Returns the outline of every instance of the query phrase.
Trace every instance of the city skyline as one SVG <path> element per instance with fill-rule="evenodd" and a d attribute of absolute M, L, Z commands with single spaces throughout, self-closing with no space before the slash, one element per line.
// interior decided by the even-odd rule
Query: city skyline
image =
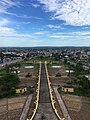
<path fill-rule="evenodd" d="M 12 47 L 10 46 L 17 47 L 25 47 L 44 46 L 90 46 L 90 4 L 89 0 L 26 0 L 28 1 L 22 0 L 1 0 L 0 3 L 0 47 Z"/>

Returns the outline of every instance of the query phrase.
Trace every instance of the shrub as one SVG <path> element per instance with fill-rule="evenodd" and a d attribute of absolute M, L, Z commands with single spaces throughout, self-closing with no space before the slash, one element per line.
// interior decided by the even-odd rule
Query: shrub
<path fill-rule="evenodd" d="M 57 72 L 56 77 L 61 77 L 61 75 L 62 74 L 58 73 Z"/>
<path fill-rule="evenodd" d="M 29 72 L 26 76 L 27 77 L 31 77 L 32 76 Z"/>

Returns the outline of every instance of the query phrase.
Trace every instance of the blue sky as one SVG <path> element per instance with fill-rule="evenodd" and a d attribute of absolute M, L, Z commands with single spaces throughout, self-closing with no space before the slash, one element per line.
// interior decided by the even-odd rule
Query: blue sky
<path fill-rule="evenodd" d="M 24 47 L 43 46 L 90 46 L 90 0 L 0 0 L 0 47 L 5 46 Z"/>

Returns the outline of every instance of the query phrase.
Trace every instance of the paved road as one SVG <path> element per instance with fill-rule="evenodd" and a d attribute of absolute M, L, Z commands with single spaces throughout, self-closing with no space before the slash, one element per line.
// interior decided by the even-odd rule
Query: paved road
<path fill-rule="evenodd" d="M 54 90 L 58 100 L 60 106 L 64 116 L 65 120 L 71 120 L 71 118 L 65 105 L 60 95 L 57 90 L 57 87 L 55 87 Z"/>
<path fill-rule="evenodd" d="M 40 92 L 40 97 L 39 106 L 35 117 L 34 120 L 58 120 L 53 110 L 50 102 L 50 98 L 48 85 L 46 73 L 45 69 L 45 65 L 46 64 L 42 63 L 41 68 L 41 77 Z"/>

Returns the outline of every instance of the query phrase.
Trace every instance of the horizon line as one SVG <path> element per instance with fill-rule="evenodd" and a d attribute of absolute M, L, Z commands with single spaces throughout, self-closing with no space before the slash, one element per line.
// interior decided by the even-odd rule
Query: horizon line
<path fill-rule="evenodd" d="M 0 46 L 0 48 L 12 48 L 10 47 L 17 48 L 15 47 L 22 48 L 23 47 L 24 48 L 28 47 L 28 48 L 41 47 L 90 47 L 90 46 Z"/>

